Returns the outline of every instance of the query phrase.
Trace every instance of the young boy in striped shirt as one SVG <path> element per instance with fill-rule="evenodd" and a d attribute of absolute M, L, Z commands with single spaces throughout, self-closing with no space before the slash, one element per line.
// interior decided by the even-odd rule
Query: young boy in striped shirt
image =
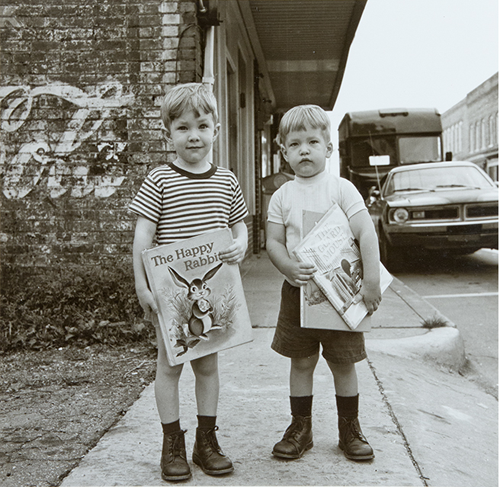
<path fill-rule="evenodd" d="M 186 480 L 192 476 L 186 457 L 184 433 L 180 426 L 179 407 L 179 380 L 183 366 L 169 366 L 156 315 L 158 310 L 148 284 L 141 256 L 143 250 L 152 247 L 155 241 L 159 246 L 199 235 L 208 231 L 230 227 L 234 238 L 233 244 L 225 251 L 220 253 L 220 259 L 229 264 L 237 264 L 244 259 L 248 241 L 247 228 L 243 220 L 248 213 L 238 181 L 230 170 L 213 165 L 210 159 L 212 146 L 220 130 L 215 97 L 206 86 L 196 83 L 175 86 L 165 97 L 161 107 L 161 114 L 169 143 L 173 146 L 177 157 L 173 163 L 162 165 L 150 171 L 129 209 L 138 215 L 133 246 L 134 272 L 137 296 L 147 318 L 154 322 L 157 334 L 158 352 L 155 392 L 157 406 L 164 434 L 161 460 L 162 478 L 168 481 Z M 198 423 L 192 460 L 208 475 L 222 475 L 233 471 L 232 461 L 220 450 L 215 433 L 219 388 L 218 355 L 216 353 L 190 361 L 195 375 Z"/>

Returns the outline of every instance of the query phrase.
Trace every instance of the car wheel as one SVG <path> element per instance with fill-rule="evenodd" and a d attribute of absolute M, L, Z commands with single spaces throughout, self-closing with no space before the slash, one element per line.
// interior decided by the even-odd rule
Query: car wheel
<path fill-rule="evenodd" d="M 394 269 L 400 262 L 400 254 L 398 250 L 388 242 L 387 238 L 382 228 L 379 232 L 379 240 L 380 254 L 381 262 L 385 265 L 387 269 Z"/>

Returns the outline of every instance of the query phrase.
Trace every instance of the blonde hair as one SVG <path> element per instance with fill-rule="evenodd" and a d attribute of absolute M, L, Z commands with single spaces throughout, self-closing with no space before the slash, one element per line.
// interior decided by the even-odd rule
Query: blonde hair
<path fill-rule="evenodd" d="M 329 117 L 323 109 L 316 105 L 300 105 L 288 110 L 283 117 L 280 122 L 277 138 L 278 145 L 284 145 L 288 134 L 293 131 L 306 130 L 310 127 L 314 129 L 318 129 L 322 131 L 322 135 L 328 144 L 331 140 L 331 126 Z"/>
<path fill-rule="evenodd" d="M 203 84 L 199 83 L 188 83 L 186 84 L 178 85 L 171 89 L 165 96 L 162 101 L 161 108 L 161 117 L 166 130 L 170 131 L 171 123 L 182 115 L 182 113 L 188 110 L 192 110 L 198 118 L 203 113 L 212 115 L 215 125 L 218 121 L 217 102 L 210 88 Z"/>

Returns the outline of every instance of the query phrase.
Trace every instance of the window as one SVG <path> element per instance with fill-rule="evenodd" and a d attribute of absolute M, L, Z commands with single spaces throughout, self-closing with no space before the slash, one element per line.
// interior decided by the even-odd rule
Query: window
<path fill-rule="evenodd" d="M 399 144 L 400 160 L 401 164 L 407 164 L 419 162 L 429 162 L 441 160 L 441 150 L 439 137 L 401 137 L 399 140 Z"/>
<path fill-rule="evenodd" d="M 478 151 L 481 149 L 481 127 L 479 122 L 478 120 L 475 124 L 475 150 Z"/>
<path fill-rule="evenodd" d="M 491 116 L 490 119 L 491 145 L 495 145 L 498 144 L 497 122 L 498 118 L 498 113 L 496 114 Z"/>
<path fill-rule="evenodd" d="M 457 167 L 440 167 L 410 170 L 394 173 L 384 189 L 385 196 L 398 192 L 419 191 L 435 191 L 475 187 L 480 188 L 491 188 L 492 184 L 490 180 L 485 177 L 484 172 L 475 167 L 455 166 Z"/>
<path fill-rule="evenodd" d="M 369 167 L 369 156 L 389 155 L 391 160 L 391 165 L 396 166 L 397 164 L 396 149 L 396 138 L 393 136 L 388 136 L 384 137 L 374 137 L 357 139 L 353 139 L 352 144 L 352 167 Z"/>
<path fill-rule="evenodd" d="M 482 149 L 486 148 L 489 144 L 489 128 L 486 119 L 482 119 L 481 123 L 482 127 Z"/>

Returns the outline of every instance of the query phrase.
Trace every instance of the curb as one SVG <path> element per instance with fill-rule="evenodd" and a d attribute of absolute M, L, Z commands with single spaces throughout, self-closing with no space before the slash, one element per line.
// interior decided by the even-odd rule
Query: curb
<path fill-rule="evenodd" d="M 466 361 L 465 351 L 463 341 L 459 331 L 455 326 L 443 326 L 445 327 L 435 328 L 422 335 L 412 337 L 393 339 L 366 339 L 366 346 L 369 351 L 379 352 L 398 357 L 418 359 L 425 362 L 430 361 L 457 371 L 463 367 Z"/>
<path fill-rule="evenodd" d="M 461 369 L 466 363 L 465 347 L 459 331 L 456 325 L 418 294 L 394 276 L 390 288 L 424 321 L 435 320 L 442 323 L 442 325 L 431 329 L 426 333 L 412 337 L 392 339 L 366 339 L 366 345 L 369 350 L 399 357 L 420 359 L 425 362 L 430 361 L 457 371 Z"/>
<path fill-rule="evenodd" d="M 421 323 L 413 327 L 418 333 L 414 336 L 399 338 L 375 338 L 371 339 L 366 335 L 365 343 L 367 350 L 399 357 L 418 359 L 424 362 L 432 362 L 456 371 L 460 370 L 466 364 L 466 358 L 463 340 L 455 324 L 451 321 L 417 293 L 393 275 L 393 280 L 390 285 L 391 291 L 397 296 L 412 315 L 412 319 L 416 324 L 420 319 Z M 240 270 L 243 283 L 261 257 L 253 255 L 242 263 Z M 376 328 L 379 332 L 384 330 L 392 335 L 390 328 Z M 425 327 L 424 323 L 430 324 L 429 328 Z M 431 327 L 434 321 L 435 327 Z"/>
<path fill-rule="evenodd" d="M 419 317 L 423 321 L 434 319 L 441 321 L 446 326 L 456 328 L 456 325 L 450 321 L 447 317 L 440 313 L 436 308 L 405 284 L 394 276 L 393 275 L 393 280 L 389 286 Z"/>

